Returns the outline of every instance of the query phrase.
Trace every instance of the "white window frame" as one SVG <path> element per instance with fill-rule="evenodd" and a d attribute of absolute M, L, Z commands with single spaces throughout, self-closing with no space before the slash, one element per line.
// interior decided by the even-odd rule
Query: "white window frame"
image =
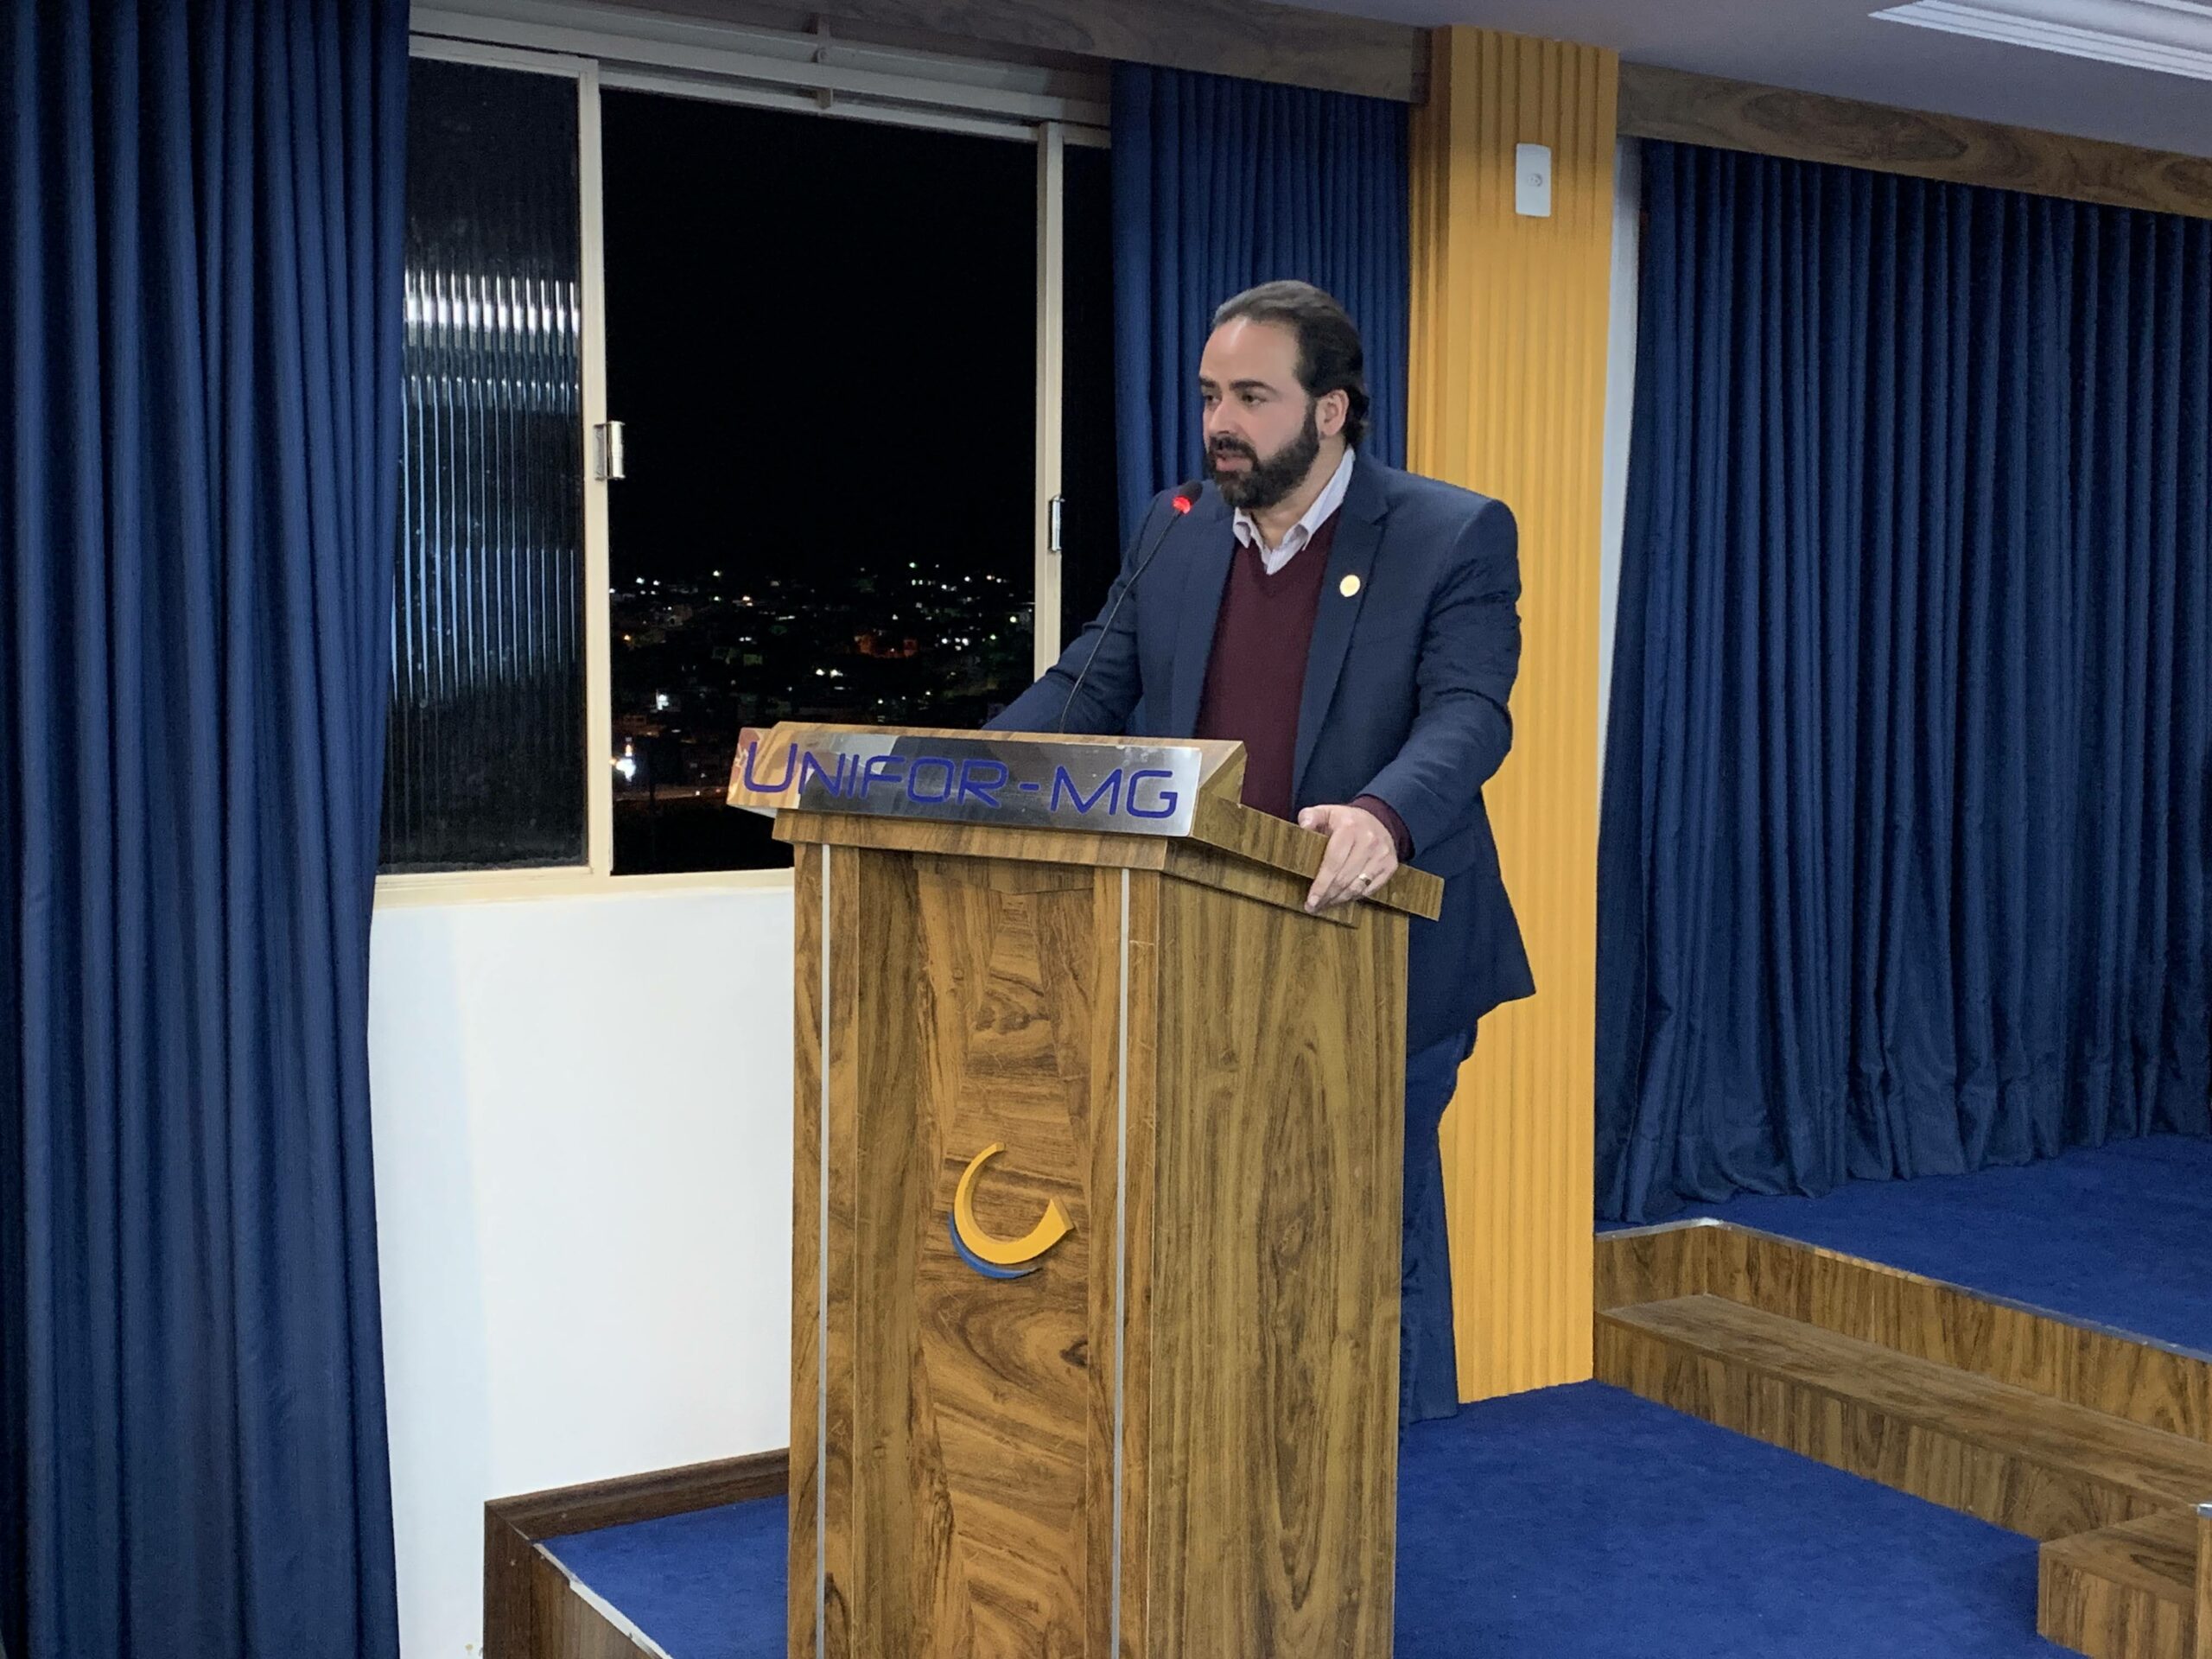
<path fill-rule="evenodd" d="M 604 88 L 641 91 L 1033 143 L 1038 155 L 1033 667 L 1039 674 L 1059 655 L 1062 556 L 1051 545 L 1054 502 L 1061 493 L 1065 146 L 1107 144 L 1106 107 L 1095 86 L 1056 72 L 885 48 L 569 0 L 469 0 L 465 8 L 415 6 L 410 17 L 412 56 L 571 77 L 578 88 L 582 403 L 577 442 L 588 454 L 593 431 L 607 421 L 603 196 L 599 95 Z M 377 907 L 642 893 L 674 889 L 791 889 L 789 869 L 614 875 L 608 481 L 584 468 L 585 692 L 586 860 L 571 866 L 379 874 Z"/>

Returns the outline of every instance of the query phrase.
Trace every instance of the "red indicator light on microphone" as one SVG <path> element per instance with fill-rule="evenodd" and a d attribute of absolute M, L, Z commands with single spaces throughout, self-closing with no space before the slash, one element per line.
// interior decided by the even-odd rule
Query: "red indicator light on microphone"
<path fill-rule="evenodd" d="M 1186 514 L 1192 510 L 1193 501 L 1186 495 L 1178 494 L 1172 499 L 1172 505 L 1179 514 Z"/>

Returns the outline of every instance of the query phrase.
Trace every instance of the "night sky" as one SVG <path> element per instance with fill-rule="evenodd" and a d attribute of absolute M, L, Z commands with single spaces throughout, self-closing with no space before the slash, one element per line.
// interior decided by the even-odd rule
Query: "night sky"
<path fill-rule="evenodd" d="M 1035 152 L 1020 143 L 655 95 L 609 92 L 603 99 L 610 416 L 626 423 L 626 477 L 611 493 L 613 568 L 618 587 L 642 575 L 696 577 L 734 566 L 756 580 L 924 543 L 1027 583 L 1033 555 Z"/>

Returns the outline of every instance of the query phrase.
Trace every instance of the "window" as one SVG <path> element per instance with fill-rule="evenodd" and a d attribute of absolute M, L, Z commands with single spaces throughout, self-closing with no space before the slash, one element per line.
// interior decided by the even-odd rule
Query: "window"
<path fill-rule="evenodd" d="M 609 92 L 603 100 L 610 405 L 625 417 L 626 479 L 611 492 L 615 873 L 713 869 L 790 861 L 762 819 L 722 803 L 740 730 L 782 720 L 962 726 L 980 724 L 1033 678 L 1033 416 L 1037 181 L 1034 150 L 996 138 L 851 122 L 641 92 Z"/>
<path fill-rule="evenodd" d="M 479 65 L 423 60 L 412 66 L 406 233 L 402 537 L 396 581 L 381 862 L 385 870 L 582 863 L 585 855 L 585 778 L 575 760 L 584 715 L 583 485 L 580 442 L 582 361 L 576 94 L 574 81 Z"/>
<path fill-rule="evenodd" d="M 789 861 L 761 820 L 721 805 L 739 728 L 785 717 L 969 726 L 1001 707 L 1095 607 L 1116 561 L 1103 85 L 1058 72 L 971 64 L 690 23 L 680 41 L 563 29 L 565 56 L 538 49 L 527 25 L 436 15 L 437 28 L 469 41 L 419 39 L 411 95 L 404 517 L 396 595 L 384 851 L 386 893 L 445 890 L 458 873 L 537 869 L 536 880 L 756 868 Z M 1044 545 L 1057 516 L 1067 550 Z"/>

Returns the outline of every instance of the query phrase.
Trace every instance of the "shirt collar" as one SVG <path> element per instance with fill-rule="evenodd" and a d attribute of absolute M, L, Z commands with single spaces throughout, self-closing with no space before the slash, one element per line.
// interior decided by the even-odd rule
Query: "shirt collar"
<path fill-rule="evenodd" d="M 1275 553 L 1284 560 L 1305 546 L 1322 524 L 1340 507 L 1347 493 L 1357 453 L 1349 446 L 1326 485 L 1306 512 L 1285 535 Z M 1240 545 L 1266 547 L 1256 524 L 1244 509 L 1236 508 L 1233 520 L 1234 533 Z"/>

